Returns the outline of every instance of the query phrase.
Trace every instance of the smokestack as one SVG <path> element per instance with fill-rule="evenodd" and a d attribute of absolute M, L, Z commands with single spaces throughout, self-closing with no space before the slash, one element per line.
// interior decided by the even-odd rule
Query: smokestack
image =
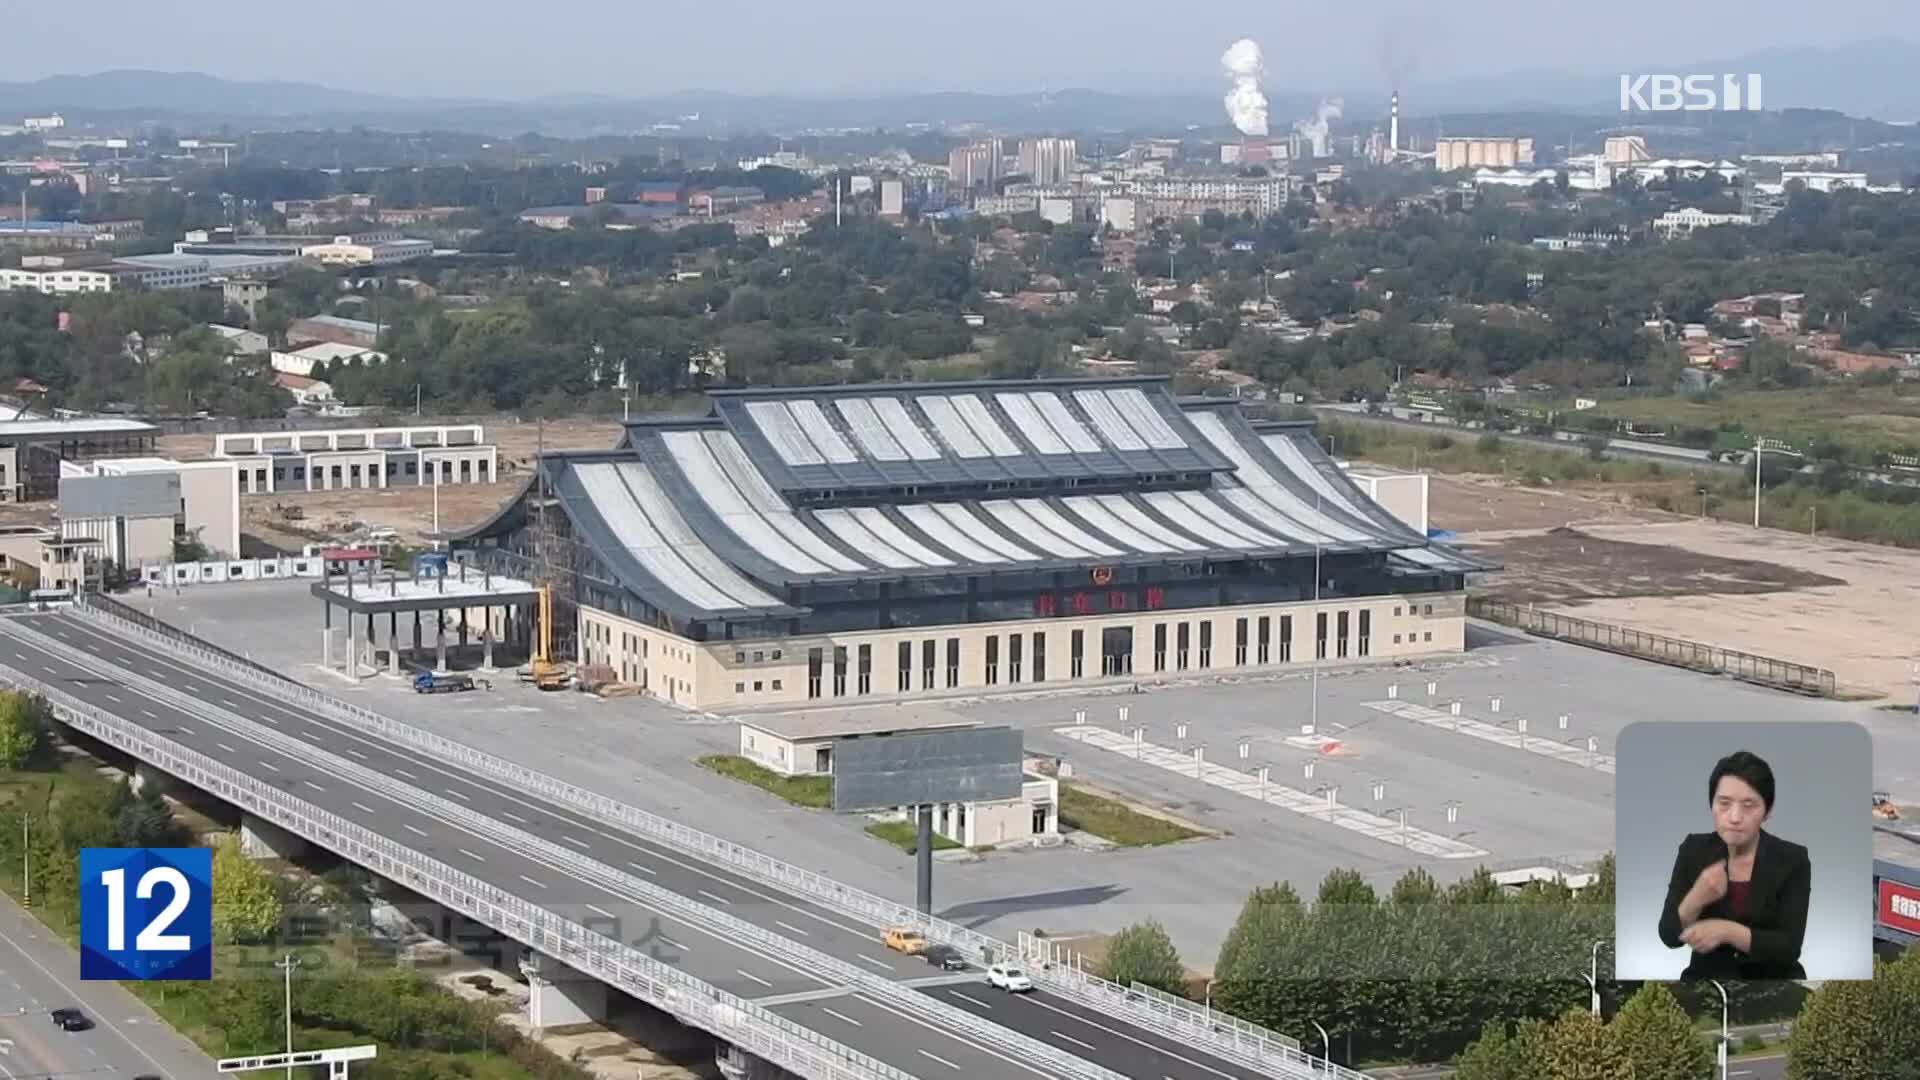
<path fill-rule="evenodd" d="M 1392 93 L 1389 138 L 1389 152 L 1397 152 L 1400 148 L 1400 136 L 1399 132 L 1400 118 L 1400 98 L 1396 88 Z"/>

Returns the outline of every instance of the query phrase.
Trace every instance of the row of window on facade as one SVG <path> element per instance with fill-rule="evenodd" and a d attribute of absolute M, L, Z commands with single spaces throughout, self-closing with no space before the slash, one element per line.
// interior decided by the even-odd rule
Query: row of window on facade
<path fill-rule="evenodd" d="M 960 686 L 962 638 L 897 642 L 896 691 L 951 689 Z M 983 682 L 989 685 L 1047 681 L 1047 631 L 987 636 L 984 642 Z M 808 650 L 808 699 L 846 696 L 851 674 L 854 695 L 872 693 L 873 645 L 832 646 L 830 660 L 826 646 Z M 1170 623 L 1153 624 L 1152 672 L 1207 670 L 1215 666 L 1214 621 L 1202 620 Z M 1235 618 L 1232 666 L 1294 662 L 1294 615 Z M 1366 658 L 1372 654 L 1372 610 L 1318 612 L 1314 617 L 1314 659 Z M 1109 628 L 1101 644 L 1101 676 L 1124 675 L 1134 670 L 1131 628 Z M 1069 679 L 1086 677 L 1086 631 L 1069 630 Z M 1413 634 L 1394 634 L 1393 644 L 1417 641 Z M 1432 631 L 1423 631 L 1425 643 L 1432 643 Z M 735 693 L 744 692 L 744 683 L 735 683 Z"/>
<path fill-rule="evenodd" d="M 380 473 L 379 466 L 354 464 L 347 466 L 336 464 L 328 466 L 314 466 L 313 479 L 329 478 L 336 485 L 344 484 L 359 485 L 364 479 L 369 481 Z M 415 477 L 423 474 L 418 462 L 409 460 L 403 463 L 390 461 L 385 463 L 384 472 L 388 478 L 399 476 Z M 274 483 L 288 481 L 303 482 L 307 480 L 307 466 L 275 466 L 272 471 Z M 241 469 L 239 475 L 240 488 L 245 493 L 251 484 L 265 491 L 267 469 Z M 458 464 L 458 481 L 469 484 L 474 478 L 474 462 L 462 459 Z M 454 462 L 442 462 L 441 479 L 450 482 L 454 479 Z"/>

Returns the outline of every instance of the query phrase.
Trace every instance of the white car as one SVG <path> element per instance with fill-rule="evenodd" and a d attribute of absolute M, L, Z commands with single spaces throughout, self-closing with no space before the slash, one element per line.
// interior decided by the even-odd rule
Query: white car
<path fill-rule="evenodd" d="M 1009 992 L 1027 992 L 1033 989 L 1032 981 L 1019 967 L 1008 964 L 994 964 L 988 968 L 987 980 L 990 985 Z"/>

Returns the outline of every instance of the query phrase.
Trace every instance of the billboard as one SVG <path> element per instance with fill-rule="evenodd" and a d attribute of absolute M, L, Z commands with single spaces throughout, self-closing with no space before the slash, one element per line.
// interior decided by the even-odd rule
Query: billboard
<path fill-rule="evenodd" d="M 833 808 L 838 811 L 858 811 L 947 802 L 993 801 L 1018 798 L 1021 792 L 1023 743 L 1019 730 L 1003 726 L 917 732 L 837 739 L 833 747 Z"/>

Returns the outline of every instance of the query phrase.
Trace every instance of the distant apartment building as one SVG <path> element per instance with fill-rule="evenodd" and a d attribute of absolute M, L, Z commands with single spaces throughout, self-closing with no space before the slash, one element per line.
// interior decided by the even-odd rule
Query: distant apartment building
<path fill-rule="evenodd" d="M 0 221 L 0 248 L 33 251 L 86 249 L 108 239 L 88 225 L 62 221 L 16 220 Z"/>
<path fill-rule="evenodd" d="M 890 178 L 879 181 L 879 213 L 886 217 L 902 217 L 905 212 L 905 184 L 903 180 Z"/>
<path fill-rule="evenodd" d="M 667 206 L 678 206 L 686 199 L 685 186 L 677 181 L 641 181 L 634 186 L 633 201 L 644 205 Z"/>
<path fill-rule="evenodd" d="M 1130 197 L 1107 197 L 1102 200 L 1100 206 L 1102 226 L 1119 233 L 1128 234 L 1135 232 L 1138 228 L 1137 201 Z"/>
<path fill-rule="evenodd" d="M 986 216 L 1011 216 L 1024 213 L 1037 213 L 1040 208 L 1040 197 L 1033 194 L 1008 194 L 1004 195 L 982 195 L 975 199 L 973 210 L 978 214 Z"/>
<path fill-rule="evenodd" d="M 46 116 L 24 118 L 22 126 L 28 131 L 36 131 L 43 132 L 61 129 L 65 126 L 65 119 L 59 113 Z"/>
<path fill-rule="evenodd" d="M 1727 225 L 1734 226 L 1750 226 L 1753 222 L 1752 215 L 1743 213 L 1712 213 L 1691 207 L 1663 214 L 1652 223 L 1656 232 L 1667 238 L 1688 234 L 1697 229 Z"/>
<path fill-rule="evenodd" d="M 229 277 L 222 284 L 223 300 L 228 307 L 237 307 L 245 311 L 250 319 L 256 317 L 256 307 L 269 293 L 270 287 L 267 281 L 259 277 Z"/>
<path fill-rule="evenodd" d="M 1531 164 L 1535 161 L 1534 140 L 1530 137 L 1447 137 L 1436 140 L 1435 149 L 1435 168 L 1442 172 L 1481 167 L 1508 168 Z"/>
<path fill-rule="evenodd" d="M 1023 139 L 1019 145 L 1018 156 L 1018 171 L 1028 177 L 1034 184 L 1047 185 L 1066 183 L 1071 176 L 1077 161 L 1077 144 L 1073 138 L 1046 137 Z"/>
<path fill-rule="evenodd" d="M 1005 176 L 1004 144 L 1001 139 L 993 138 L 972 143 L 952 149 L 949 155 L 948 171 L 950 183 L 961 190 L 988 189 Z"/>
<path fill-rule="evenodd" d="M 1785 167 L 1838 169 L 1840 163 L 1840 154 L 1836 152 L 1803 152 L 1780 154 L 1745 154 L 1741 155 L 1743 161 L 1750 164 L 1765 164 Z"/>
<path fill-rule="evenodd" d="M 1284 175 L 1260 178 L 1166 178 L 1142 181 L 1133 185 L 1138 213 L 1148 219 L 1198 217 L 1210 210 L 1216 210 L 1231 217 L 1249 213 L 1258 218 L 1272 216 L 1283 208 L 1290 194 L 1290 179 Z"/>
<path fill-rule="evenodd" d="M 1609 136 L 1604 143 L 1603 158 L 1606 163 L 1616 165 L 1632 165 L 1651 160 L 1652 156 L 1645 138 L 1639 135 Z"/>

